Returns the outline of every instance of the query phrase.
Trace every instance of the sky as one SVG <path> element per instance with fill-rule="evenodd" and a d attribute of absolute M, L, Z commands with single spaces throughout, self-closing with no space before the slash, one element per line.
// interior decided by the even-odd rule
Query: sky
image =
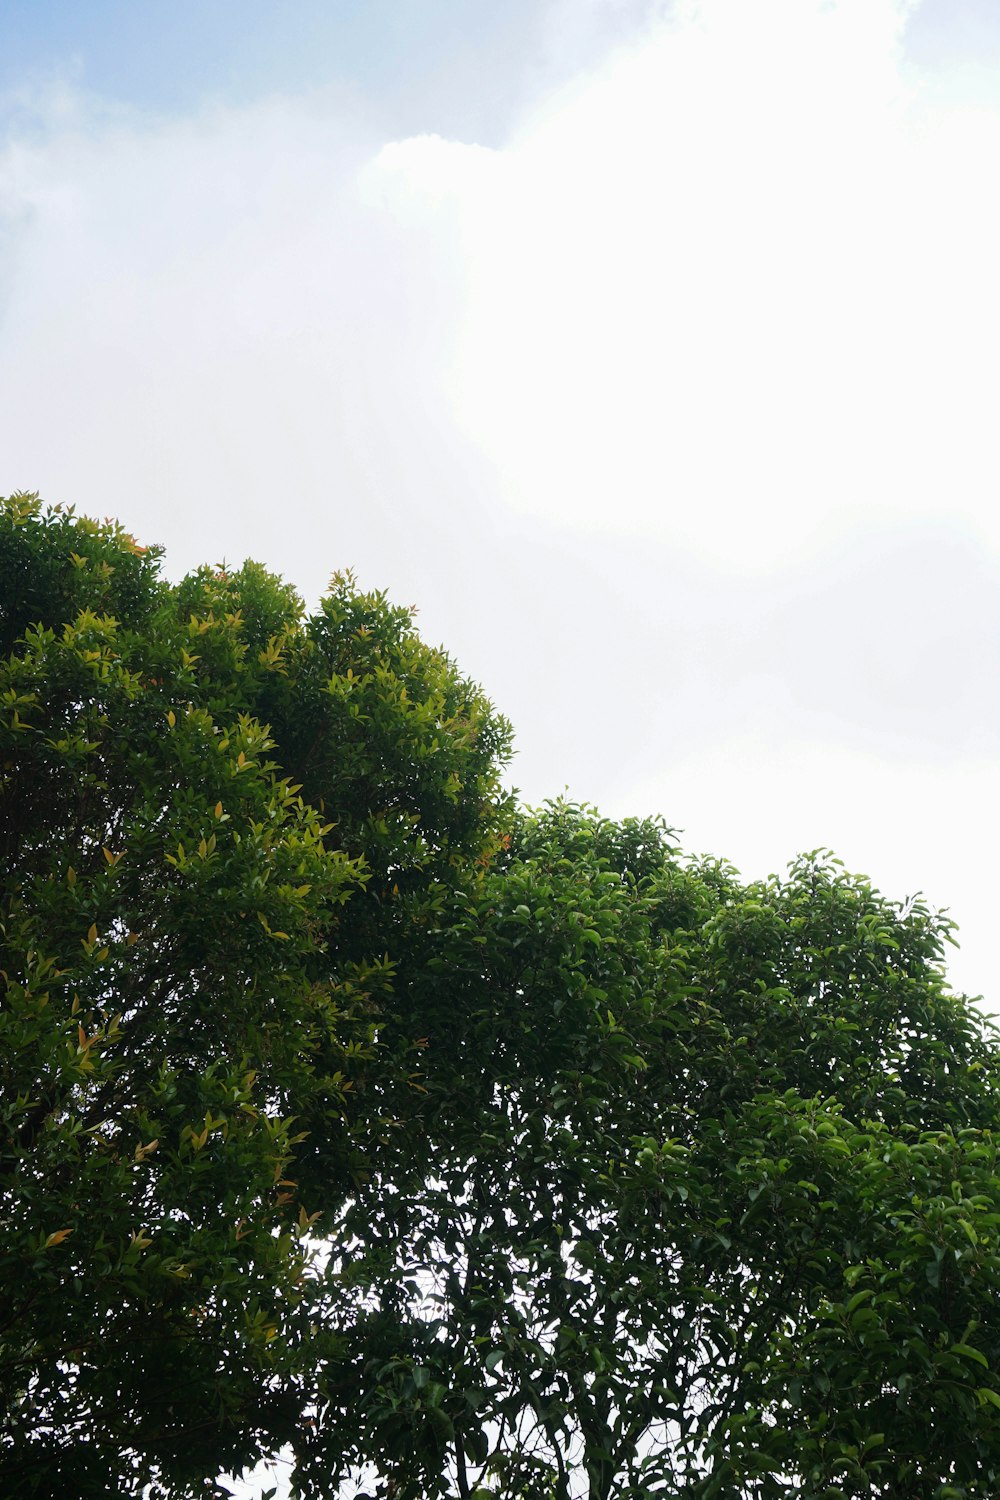
<path fill-rule="evenodd" d="M 20 489 L 122 521 L 142 541 L 163 543 L 172 577 L 203 561 L 261 559 L 315 601 L 335 568 L 416 607 L 424 638 L 444 645 L 516 726 L 512 780 L 529 804 L 565 792 L 615 815 L 661 813 L 690 849 L 726 856 L 750 878 L 781 869 L 798 852 L 827 846 L 895 898 L 921 891 L 961 924 L 952 982 L 1000 1011 L 1000 963 L 994 941 L 1000 628 L 1000 198 L 1000 6 L 985 0 L 295 0 L 7 0 L 0 18 L 0 494 Z"/>

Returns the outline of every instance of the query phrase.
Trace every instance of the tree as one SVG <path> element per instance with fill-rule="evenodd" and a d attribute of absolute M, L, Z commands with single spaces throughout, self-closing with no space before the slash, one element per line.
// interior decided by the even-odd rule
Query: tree
<path fill-rule="evenodd" d="M 252 563 L 235 572 L 203 569 L 173 588 L 159 576 L 159 557 L 120 530 L 14 496 L 0 511 L 0 970 L 0 1396 L 6 1416 L 0 1446 L 0 1489 L 5 1494 L 204 1494 L 206 1478 L 250 1464 L 292 1435 L 308 1394 L 314 1353 L 324 1345 L 311 1319 L 306 1235 L 319 1206 L 299 1193 L 294 1170 L 307 1119 L 321 1124 L 324 1174 L 343 1183 L 355 1169 L 348 1101 L 352 1073 L 374 1046 L 373 1008 L 391 970 L 377 913 L 394 885 L 405 889 L 450 860 L 479 857 L 495 843 L 505 800 L 495 791 L 507 728 L 445 657 L 417 640 L 408 614 L 340 577 L 310 620 L 293 592 Z"/>
<path fill-rule="evenodd" d="M 625 1497 L 985 1500 L 1000 1490 L 1000 1177 L 996 1154 L 1000 1084 L 994 1040 L 972 1006 L 949 993 L 941 964 L 949 924 L 916 900 L 894 904 L 819 851 L 767 881 L 745 885 L 725 863 L 687 860 L 658 820 L 613 823 L 571 803 L 515 812 L 498 786 L 508 729 L 446 658 L 418 641 L 409 616 L 340 577 L 314 617 L 260 568 L 202 570 L 174 587 L 125 533 L 19 500 L 7 503 L 0 540 L 4 976 L 0 1045 L 3 1295 L 0 1379 L 9 1414 L 0 1460 L 5 1494 L 141 1492 L 181 1497 L 287 1443 L 296 1495 L 527 1500 Z M 164 1377 L 143 1377 L 150 1349 Z"/>
<path fill-rule="evenodd" d="M 386 1098 L 382 1118 L 407 1124 L 385 1132 L 376 1178 L 344 1208 L 335 1238 L 324 1314 L 343 1351 L 324 1367 L 318 1420 L 300 1447 L 299 1484 L 309 1497 L 338 1493 L 330 1475 L 367 1474 L 370 1495 L 554 1497 L 985 1497 L 997 1494 L 1000 1453 L 998 1082 L 995 1050 L 972 1008 L 948 994 L 939 961 L 949 927 L 917 901 L 893 905 L 822 853 L 797 861 L 787 877 L 744 887 L 725 865 L 684 861 L 657 823 L 611 824 L 584 809 L 558 805 L 523 821 L 503 859 L 470 890 L 458 892 L 398 957 L 391 1052 L 407 1037 L 422 1049 L 422 1095 Z"/>

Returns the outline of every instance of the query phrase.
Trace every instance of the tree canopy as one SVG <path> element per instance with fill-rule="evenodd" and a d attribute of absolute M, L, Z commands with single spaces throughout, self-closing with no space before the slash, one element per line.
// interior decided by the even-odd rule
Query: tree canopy
<path fill-rule="evenodd" d="M 340 574 L 314 614 L 261 566 L 203 568 L 175 585 L 124 530 L 15 496 L 0 507 L 0 1486 L 3 1494 L 179 1497 L 230 1492 L 217 1478 L 284 1448 L 297 1496 L 532 1500 L 625 1497 L 985 1500 L 1000 1491 L 1000 1071 L 992 1032 L 943 973 L 949 923 L 918 900 L 891 901 L 821 850 L 798 858 L 784 876 L 747 884 L 724 862 L 689 858 L 659 819 L 613 821 L 568 802 L 526 812 L 502 788 L 510 728 L 444 653 L 419 641 L 411 615 Z"/>

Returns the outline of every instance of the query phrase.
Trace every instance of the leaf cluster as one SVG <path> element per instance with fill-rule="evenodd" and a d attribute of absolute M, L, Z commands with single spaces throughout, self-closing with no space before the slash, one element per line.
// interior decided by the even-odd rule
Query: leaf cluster
<path fill-rule="evenodd" d="M 319 1497 L 355 1475 L 373 1496 L 746 1497 L 992 1496 L 997 1488 L 1000 1331 L 995 1311 L 1000 1264 L 996 1049 L 973 1010 L 947 991 L 940 959 L 951 928 L 917 901 L 892 904 L 822 851 L 795 862 L 785 877 L 745 886 L 726 865 L 682 858 L 668 829 L 651 821 L 612 825 L 587 809 L 557 803 L 520 821 L 509 847 L 473 886 L 450 890 L 397 947 L 393 1015 L 382 1041 L 405 1064 L 395 1081 L 383 1071 L 371 1145 L 372 1178 L 339 1215 L 327 1277 L 325 1320 L 339 1335 L 338 1356 L 324 1367 L 318 1420 L 299 1450 L 298 1493 Z"/>
<path fill-rule="evenodd" d="M 307 1233 L 324 1206 L 299 1180 L 297 1157 L 311 1128 L 327 1180 L 346 1183 L 354 1170 L 351 1079 L 375 1047 L 378 1005 L 391 970 L 377 916 L 389 882 L 412 881 L 465 849 L 473 860 L 494 842 L 505 812 L 496 784 L 507 729 L 443 654 L 421 646 L 406 615 L 341 579 L 315 619 L 306 619 L 295 593 L 256 565 L 202 570 L 174 587 L 160 577 L 158 558 L 112 523 L 96 523 L 18 495 L 0 508 L 0 1122 L 0 1488 L 6 1494 L 104 1494 L 112 1474 L 116 1494 L 203 1494 L 206 1477 L 251 1464 L 288 1440 L 302 1416 L 318 1335 L 306 1293 L 315 1271 Z"/>

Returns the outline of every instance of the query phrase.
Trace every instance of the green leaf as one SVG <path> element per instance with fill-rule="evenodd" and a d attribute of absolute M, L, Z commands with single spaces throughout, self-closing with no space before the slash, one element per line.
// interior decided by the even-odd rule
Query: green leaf
<path fill-rule="evenodd" d="M 962 1343 L 955 1343 L 950 1346 L 949 1353 L 956 1354 L 972 1360 L 988 1369 L 988 1360 L 981 1352 L 966 1344 Z"/>

